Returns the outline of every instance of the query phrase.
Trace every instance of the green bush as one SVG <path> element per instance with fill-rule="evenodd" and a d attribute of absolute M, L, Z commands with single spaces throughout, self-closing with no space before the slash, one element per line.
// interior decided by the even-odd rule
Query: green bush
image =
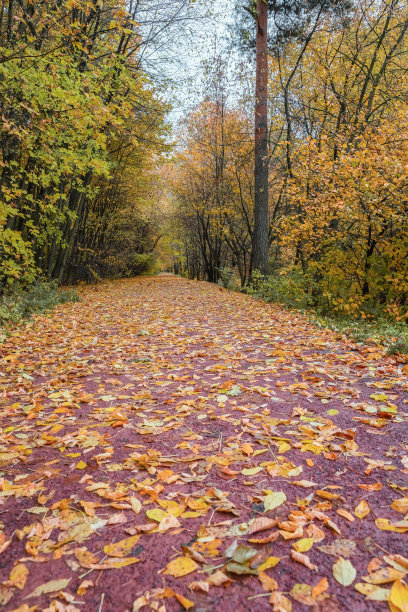
<path fill-rule="evenodd" d="M 153 273 L 154 269 L 155 262 L 155 258 L 154 254 L 150 253 L 132 253 L 128 255 L 126 263 L 126 276 L 131 276 L 129 277 L 145 274 Z"/>
<path fill-rule="evenodd" d="M 273 275 L 265 277 L 258 273 L 254 273 L 252 285 L 245 288 L 245 292 L 256 297 L 258 297 L 268 302 L 272 302 L 279 303 L 292 308 L 304 309 L 312 306 L 312 296 L 306 279 L 295 269 L 283 275 Z"/>
<path fill-rule="evenodd" d="M 221 268 L 217 268 L 220 276 L 220 280 L 221 280 L 224 287 L 230 289 L 233 287 L 234 272 L 231 268 L 225 267 Z"/>
<path fill-rule="evenodd" d="M 254 274 L 253 282 L 250 286 L 243 288 L 243 292 L 266 301 L 278 303 L 287 307 L 310 312 L 311 321 L 319 327 L 327 328 L 351 338 L 358 343 L 377 343 L 387 347 L 387 355 L 407 355 L 408 361 L 408 324 L 402 321 L 397 321 L 390 316 L 386 316 L 379 308 L 372 307 L 370 313 L 368 307 L 365 315 L 345 315 L 336 314 L 324 301 L 324 296 L 321 296 L 317 305 L 313 290 L 313 283 L 300 274 L 296 269 L 281 276 L 275 275 L 265 277 L 259 274 Z"/>
<path fill-rule="evenodd" d="M 392 343 L 388 346 L 387 355 L 398 355 L 405 356 L 408 360 L 408 338 L 406 338 L 405 341 L 400 339 Z"/>
<path fill-rule="evenodd" d="M 310 319 L 316 326 L 327 328 L 350 337 L 357 343 L 379 343 L 387 348 L 387 355 L 403 355 L 408 354 L 408 325 L 403 322 L 399 322 L 383 316 L 356 319 L 348 317 L 330 317 L 317 314 L 313 314 Z"/>
<path fill-rule="evenodd" d="M 6 329 L 14 325 L 36 313 L 49 311 L 58 305 L 71 301 L 79 301 L 79 296 L 75 291 L 69 290 L 58 290 L 58 286 L 57 281 L 44 281 L 40 280 L 27 288 L 14 285 L 10 288 L 6 290 L 0 298 L 0 327 Z M 4 339 L 4 332 L 0 332 L 0 337 Z"/>

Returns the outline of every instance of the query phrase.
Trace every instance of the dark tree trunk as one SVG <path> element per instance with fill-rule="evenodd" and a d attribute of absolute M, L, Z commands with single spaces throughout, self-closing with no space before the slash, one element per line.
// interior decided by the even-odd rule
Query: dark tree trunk
<path fill-rule="evenodd" d="M 267 32 L 268 18 L 268 0 L 257 0 L 256 27 L 256 80 L 255 103 L 255 192 L 254 227 L 252 239 L 252 271 L 258 270 L 265 276 L 268 272 L 268 233 L 269 229 L 268 208 L 268 146 L 267 123 L 267 95 L 268 73 L 268 36 Z"/>

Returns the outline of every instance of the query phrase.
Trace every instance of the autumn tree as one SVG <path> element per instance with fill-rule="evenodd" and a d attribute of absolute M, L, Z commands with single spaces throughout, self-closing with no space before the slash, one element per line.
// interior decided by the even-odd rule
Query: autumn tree
<path fill-rule="evenodd" d="M 267 112 L 268 60 L 268 11 L 267 0 L 257 0 L 256 9 L 256 78 L 255 101 L 255 142 L 254 175 L 255 182 L 254 197 L 255 202 L 254 209 L 254 226 L 252 240 L 252 270 L 258 270 L 264 275 L 268 273 L 268 255 L 269 249 L 268 232 L 269 228 L 268 213 L 268 140 L 267 125 L 268 121 Z"/>
<path fill-rule="evenodd" d="M 163 149 L 165 108 L 144 69 L 147 50 L 159 44 L 161 33 L 179 27 L 186 18 L 190 0 L 168 0 L 162 4 L 119 0 L 63 0 L 57 3 L 48 1 L 34 3 L 30 0 L 0 0 L 0 94 L 2 101 L 2 122 L 0 128 L 0 286 L 16 281 L 30 283 L 40 274 L 60 281 L 77 275 L 87 252 L 91 259 L 99 259 L 93 249 L 103 253 L 100 247 L 105 220 L 94 218 L 97 210 L 103 217 L 111 205 L 111 213 L 128 204 L 128 198 L 104 196 L 117 193 L 116 186 L 125 184 L 120 175 L 139 171 L 146 175 L 146 158 L 160 154 Z"/>
<path fill-rule="evenodd" d="M 225 267 L 238 267 L 242 285 L 247 281 L 249 270 L 249 257 L 253 223 L 252 189 L 253 181 L 252 176 L 250 124 L 246 117 L 228 107 L 223 93 L 217 101 L 206 100 L 192 112 L 184 123 L 181 135 L 183 147 L 176 157 L 172 185 L 172 190 L 177 202 L 176 215 L 180 229 L 179 239 L 183 246 L 186 265 L 190 275 L 216 282 Z"/>

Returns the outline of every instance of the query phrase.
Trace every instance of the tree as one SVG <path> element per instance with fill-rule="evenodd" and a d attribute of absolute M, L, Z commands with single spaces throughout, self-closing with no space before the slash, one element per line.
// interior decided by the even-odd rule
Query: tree
<path fill-rule="evenodd" d="M 267 0 L 257 0 L 256 11 L 256 78 L 255 101 L 255 139 L 254 178 L 255 182 L 254 197 L 255 202 L 254 211 L 254 226 L 252 240 L 252 253 L 251 270 L 258 270 L 264 275 L 268 274 L 269 229 L 268 200 L 268 118 L 267 114 L 268 88 L 268 5 Z"/>

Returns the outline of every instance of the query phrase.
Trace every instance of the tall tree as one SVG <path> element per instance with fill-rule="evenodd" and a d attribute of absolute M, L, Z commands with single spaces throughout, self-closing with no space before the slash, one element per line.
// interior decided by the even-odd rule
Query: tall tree
<path fill-rule="evenodd" d="M 257 0 L 256 9 L 256 80 L 255 103 L 255 168 L 254 172 L 255 184 L 255 190 L 254 229 L 252 239 L 252 271 L 258 270 L 265 276 L 268 272 L 268 233 L 269 229 L 268 208 L 268 149 L 267 116 L 268 66 L 268 0 Z"/>

